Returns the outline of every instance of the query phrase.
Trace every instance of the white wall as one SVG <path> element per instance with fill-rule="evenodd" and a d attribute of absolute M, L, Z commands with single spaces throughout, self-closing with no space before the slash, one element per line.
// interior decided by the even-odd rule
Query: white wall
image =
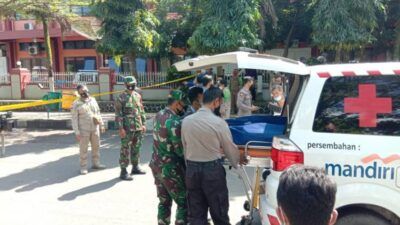
<path fill-rule="evenodd" d="M 8 100 L 12 99 L 12 94 L 11 85 L 0 85 L 0 99 Z"/>
<path fill-rule="evenodd" d="M 168 97 L 170 90 L 168 89 L 143 89 L 142 92 L 143 100 L 166 100 Z M 114 85 L 114 91 L 124 90 L 126 86 L 122 85 Z M 119 92 L 118 94 L 114 94 L 114 98 L 115 100 L 117 96 L 118 98 Z"/>
<path fill-rule="evenodd" d="M 311 56 L 311 48 L 290 48 L 289 51 L 288 58 L 290 58 L 294 60 L 298 60 L 301 57 L 310 58 Z M 282 56 L 284 51 L 285 50 L 280 48 L 278 49 L 273 49 L 265 52 L 268 54 L 279 56 Z"/>
<path fill-rule="evenodd" d="M 38 100 L 42 99 L 43 96 L 49 92 L 49 89 L 42 89 L 36 84 L 28 84 L 26 88 L 25 89 L 25 99 L 34 100 Z"/>

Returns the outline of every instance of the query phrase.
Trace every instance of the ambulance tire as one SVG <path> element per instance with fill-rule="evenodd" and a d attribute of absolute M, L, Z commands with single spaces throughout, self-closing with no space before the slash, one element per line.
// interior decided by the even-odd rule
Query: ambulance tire
<path fill-rule="evenodd" d="M 372 211 L 366 210 L 360 210 L 355 212 L 346 214 L 340 218 L 340 214 L 337 223 L 334 225 L 392 225 L 391 223 L 384 218 L 378 214 Z"/>

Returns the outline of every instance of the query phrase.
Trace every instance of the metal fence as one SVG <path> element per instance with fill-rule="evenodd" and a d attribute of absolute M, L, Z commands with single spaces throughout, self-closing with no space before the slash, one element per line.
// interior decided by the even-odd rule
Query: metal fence
<path fill-rule="evenodd" d="M 79 84 L 99 84 L 99 76 L 98 72 L 78 72 L 74 73 L 70 72 L 54 72 L 54 78 L 55 88 L 60 89 L 66 89 L 75 88 Z M 167 74 L 163 72 L 139 72 L 136 78 L 138 83 L 137 86 L 140 87 L 146 87 L 165 82 L 167 81 Z M 32 73 L 30 84 L 39 84 L 43 88 L 49 88 L 48 75 L 47 73 Z M 126 76 L 132 76 L 132 73 L 119 73 L 114 76 L 114 82 L 118 84 L 123 84 Z M 176 88 L 179 84 L 169 84 L 155 87 L 153 88 Z M 0 79 L 0 83 L 2 82 Z"/>
<path fill-rule="evenodd" d="M 137 84 L 138 87 L 146 87 L 162 83 L 167 81 L 167 73 L 161 72 L 139 72 L 136 77 L 138 83 Z M 118 84 L 123 84 L 126 76 L 133 76 L 132 73 L 117 73 L 115 77 L 115 82 Z M 175 88 L 179 85 L 175 83 L 174 84 L 170 84 L 154 87 L 155 88 Z"/>
<path fill-rule="evenodd" d="M 0 84 L 11 84 L 11 76 L 8 74 L 3 74 L 5 75 L 0 75 Z"/>
<path fill-rule="evenodd" d="M 98 72 L 75 72 L 77 73 L 69 72 L 55 72 L 54 75 L 54 80 L 55 88 L 62 89 L 69 89 L 74 88 L 79 84 L 98 84 Z M 33 73 L 31 77 L 31 79 L 30 83 L 33 84 L 38 84 L 43 88 L 49 88 L 49 83 L 48 74 L 46 73 Z"/>

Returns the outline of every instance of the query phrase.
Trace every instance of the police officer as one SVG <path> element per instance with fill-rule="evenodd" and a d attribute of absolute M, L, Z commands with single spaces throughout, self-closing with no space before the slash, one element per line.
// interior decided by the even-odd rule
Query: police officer
<path fill-rule="evenodd" d="M 171 94 L 168 99 L 168 106 L 164 109 L 157 113 L 154 121 L 153 138 L 153 152 L 150 164 L 155 181 L 159 200 L 158 211 L 158 225 L 169 225 L 170 223 L 172 200 L 177 204 L 177 208 L 175 224 L 180 225 L 186 224 L 187 209 L 186 202 L 185 173 L 185 165 L 183 155 L 183 148 L 181 140 L 181 118 L 178 116 L 183 109 L 184 104 L 182 100 L 183 93 L 179 90 L 171 91 Z"/>
<path fill-rule="evenodd" d="M 127 76 L 125 79 L 126 90 L 116 99 L 115 104 L 116 125 L 119 130 L 119 134 L 121 141 L 120 159 L 119 161 L 121 169 L 120 178 L 123 180 L 132 180 L 133 178 L 128 174 L 127 169 L 130 159 L 132 166 L 131 175 L 138 174 L 146 174 L 138 167 L 140 154 L 139 153 L 142 143 L 143 135 L 146 131 L 146 116 L 142 102 L 141 95 L 135 91 L 136 83 L 136 79 L 132 76 Z"/>
<path fill-rule="evenodd" d="M 204 93 L 203 106 L 195 113 L 185 118 L 182 125 L 182 142 L 187 167 L 186 172 L 185 180 L 188 196 L 188 222 L 192 225 L 203 225 L 207 224 L 207 211 L 209 210 L 215 225 L 230 225 L 228 213 L 229 205 L 229 200 L 225 169 L 222 164 L 222 157 L 225 156 L 230 162 L 233 167 L 237 168 L 239 161 L 239 151 L 237 147 L 233 142 L 229 128 L 226 122 L 221 118 L 216 116 L 213 112 L 222 102 L 222 91 L 218 88 L 212 87 Z"/>
<path fill-rule="evenodd" d="M 237 96 L 237 100 L 238 116 L 244 116 L 251 115 L 253 111 L 258 111 L 259 107 L 252 105 L 252 95 L 250 89 L 252 86 L 254 82 L 252 77 L 246 76 L 243 81 L 243 87 L 239 92 Z"/>

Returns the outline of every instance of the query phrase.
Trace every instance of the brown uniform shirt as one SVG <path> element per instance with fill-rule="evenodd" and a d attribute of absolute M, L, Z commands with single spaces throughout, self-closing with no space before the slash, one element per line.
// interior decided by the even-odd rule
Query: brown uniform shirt
<path fill-rule="evenodd" d="M 233 167 L 237 168 L 239 161 L 239 151 L 237 147 L 233 142 L 231 133 L 227 124 L 224 120 L 214 114 L 210 109 L 203 107 L 193 114 L 185 118 L 182 125 L 182 142 L 184 149 L 185 160 L 200 162 L 206 162 L 220 159 L 224 156 L 228 159 Z"/>
<path fill-rule="evenodd" d="M 238 94 L 237 101 L 238 112 L 238 116 L 244 116 L 251 115 L 252 113 L 251 109 L 252 107 L 252 96 L 250 91 L 243 88 L 242 88 Z"/>

